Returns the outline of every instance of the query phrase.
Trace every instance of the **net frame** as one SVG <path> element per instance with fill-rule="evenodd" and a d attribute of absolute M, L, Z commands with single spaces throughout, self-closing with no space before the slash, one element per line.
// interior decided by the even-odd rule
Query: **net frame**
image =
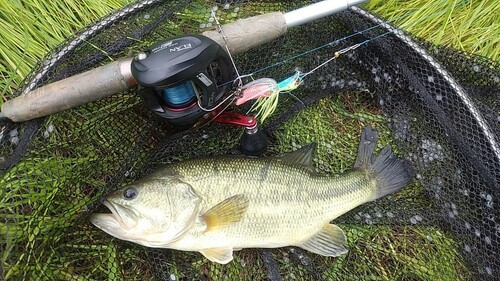
<path fill-rule="evenodd" d="M 491 80 L 484 85 L 467 80 L 467 65 L 452 74 L 435 57 L 446 51 L 432 46 L 422 47 L 423 42 L 418 42 L 374 16 L 356 7 L 336 17 L 351 30 L 359 29 L 360 21 L 352 20 L 353 17 L 364 18 L 367 24 L 382 24 L 380 28 L 394 32 L 388 39 L 372 41 L 370 51 L 363 50 L 347 57 L 346 61 L 368 70 L 376 64 L 374 58 L 383 53 L 390 53 L 395 47 L 408 50 L 403 54 L 386 59 L 383 69 L 391 69 L 391 74 L 399 70 L 407 80 L 403 81 L 391 81 L 412 89 L 418 95 L 419 107 L 432 113 L 430 119 L 439 122 L 436 135 L 450 137 L 452 151 L 456 151 L 461 165 L 474 167 L 470 173 L 487 187 L 487 193 L 494 200 L 498 199 L 499 181 L 498 125 L 494 121 L 494 113 L 498 113 L 498 104 L 493 104 L 492 108 L 482 102 L 481 95 L 499 95 L 499 81 L 495 82 L 494 77 L 498 77 L 499 67 L 497 63 L 454 51 L 453 54 L 467 62 L 471 61 L 473 71 L 476 62 L 484 62 L 482 75 Z M 84 43 L 126 17 L 158 5 L 162 1 L 143 1 L 125 8 L 91 26 L 71 40 L 63 44 L 52 54 L 33 72 L 20 93 L 24 93 L 45 83 L 69 76 L 89 68 L 105 59 L 105 55 L 90 56 L 84 65 L 66 67 L 63 71 L 56 71 L 57 67 Z M 499 215 L 494 211 L 478 208 L 478 218 L 483 218 L 477 229 L 480 233 L 479 237 L 485 239 L 484 233 L 490 233 L 490 243 L 473 243 L 474 250 L 464 248 L 465 254 L 469 253 L 469 263 L 478 268 L 477 279 L 493 279 L 498 273 L 495 269 L 485 270 L 488 266 L 497 262 L 498 239 L 497 226 L 484 219 L 490 214 Z M 9 144 L 8 135 L 4 134 L 2 138 L 2 149 L 9 157 L 0 162 L 0 169 L 7 171 L 19 163 L 36 138 L 35 136 L 44 124 L 44 118 L 20 124 L 4 124 L 4 131 L 18 130 L 20 137 L 17 144 Z M 310 96 L 304 95 L 299 102 L 294 103 L 265 126 L 266 132 L 271 136 L 276 132 L 281 124 L 292 117 L 303 108 L 316 102 L 320 98 L 329 97 L 349 88 L 348 84 L 347 87 L 335 88 Z M 169 155 L 179 155 L 173 144 L 187 135 L 180 133 L 160 142 L 150 158 L 157 162 L 169 162 Z M 472 241 L 471 236 L 477 235 L 475 230 L 465 233 L 462 229 L 465 221 L 443 223 L 442 226 L 464 237 L 463 241 Z M 423 182 L 427 182 L 429 195 L 435 193 L 432 182 L 434 178 L 425 175 L 429 165 L 417 157 L 413 162 L 422 172 Z M 393 135 L 403 135 L 397 142 L 402 148 L 412 135 L 399 130 L 398 124 L 405 122 L 406 118 L 393 118 Z M 264 250 L 262 256 L 270 278 L 274 280 L 278 279 L 277 266 L 272 264 L 271 252 Z M 442 108 L 435 96 L 435 92 L 446 92 L 445 99 L 454 99 L 447 104 L 460 104 L 452 108 L 463 116 L 456 120 L 453 110 Z M 395 107 L 404 106 L 404 102 L 388 94 L 379 93 L 380 100 L 394 100 L 382 106 L 386 112 L 395 111 Z M 157 276 L 161 276 L 162 262 L 158 259 L 168 259 L 169 253 L 151 251 L 153 257 L 149 260 L 158 260 L 159 269 L 155 270 Z M 438 202 L 441 208 L 438 212 L 444 214 L 441 220 L 446 220 L 449 211 L 453 212 L 451 205 L 441 198 Z M 122 175 L 127 171 L 121 170 L 116 173 L 117 178 L 108 179 L 112 186 L 122 181 L 118 175 Z M 381 29 L 360 36 L 356 39 L 369 38 L 381 33 Z M 127 47 L 127 43 L 120 43 L 113 47 L 117 50 L 116 54 Z M 484 261 L 476 258 L 483 250 L 491 260 Z M 374 72 L 373 77 L 363 78 L 370 83 L 376 84 L 377 78 Z M 465 129 L 456 125 L 461 119 L 469 122 Z M 407 62 L 416 59 L 425 67 L 416 66 Z M 207 131 L 189 132 L 189 136 L 203 135 Z M 445 82 L 438 86 L 428 77 Z M 165 127 L 160 124 L 161 120 L 154 120 L 153 126 Z M 134 109 L 134 114 L 140 115 L 145 112 L 140 109 Z M 178 2 L 180 7 L 188 5 L 190 1 Z M 308 88 L 306 84 L 305 92 L 314 91 L 315 87 Z M 232 141 L 222 150 L 235 145 Z M 130 153 L 129 158 L 135 157 L 138 153 Z M 328 73 L 333 68 L 326 68 L 323 73 Z M 220 151 L 212 151 L 207 155 L 220 153 Z M 379 89 L 389 86 L 373 86 Z M 97 202 L 89 207 L 95 209 Z M 154 24 L 149 26 L 151 31 L 154 29 Z M 148 33 L 147 28 L 139 32 Z M 354 43 L 354 39 L 344 44 Z M 157 138 L 161 139 L 165 135 L 161 134 Z M 148 168 L 141 172 L 147 174 Z M 494 112 L 491 117 L 487 112 Z M 461 86 L 464 83 L 472 85 Z M 96 107 L 104 106 L 98 103 Z M 438 53 L 431 53 L 432 49 Z M 166 17 L 170 15 L 167 10 Z"/>

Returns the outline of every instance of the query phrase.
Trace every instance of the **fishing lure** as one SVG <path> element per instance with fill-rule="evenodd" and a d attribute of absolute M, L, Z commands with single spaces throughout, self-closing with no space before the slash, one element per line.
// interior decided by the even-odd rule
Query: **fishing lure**
<path fill-rule="evenodd" d="M 251 100 L 258 100 L 252 106 L 251 110 L 257 111 L 256 117 L 260 117 L 263 122 L 277 107 L 280 93 L 289 93 L 297 88 L 303 83 L 303 79 L 331 61 L 337 58 L 343 53 L 357 48 L 369 42 L 369 40 L 351 46 L 335 52 L 333 56 L 311 70 L 305 73 L 297 70 L 293 75 L 279 82 L 271 78 L 261 78 L 243 85 L 242 77 L 252 77 L 253 74 L 241 75 L 240 74 L 227 44 L 227 37 L 216 15 L 215 11 L 212 11 L 212 16 L 216 24 L 217 30 L 222 37 L 225 48 L 228 54 L 237 76 L 233 82 L 237 82 L 236 90 L 219 104 L 211 110 L 215 109 L 232 99 L 219 113 L 223 112 L 230 104 L 234 103 L 239 106 Z M 319 48 L 330 45 L 328 44 Z"/>
<path fill-rule="evenodd" d="M 293 75 L 285 79 L 278 83 L 273 78 L 261 78 L 248 83 L 241 87 L 238 96 L 235 101 L 236 105 L 240 105 L 245 103 L 250 100 L 257 100 L 257 102 L 253 105 L 251 110 L 257 111 L 256 117 L 260 117 L 261 121 L 265 120 L 270 114 L 272 114 L 277 107 L 280 93 L 289 93 L 299 87 L 303 82 L 304 78 L 335 59 L 336 59 L 342 54 L 355 49 L 369 42 L 366 39 L 364 42 L 356 44 L 335 52 L 333 56 L 311 70 L 305 73 L 298 71 Z"/>
<path fill-rule="evenodd" d="M 302 83 L 302 78 L 303 74 L 298 70 L 295 74 L 285 79 L 278 83 L 273 78 L 261 78 L 244 85 L 241 89 L 240 96 L 235 100 L 237 106 L 245 103 L 250 100 L 258 100 L 251 109 L 259 112 L 255 114 L 263 120 L 269 116 L 278 105 L 279 94 L 292 91 L 298 88 Z"/>

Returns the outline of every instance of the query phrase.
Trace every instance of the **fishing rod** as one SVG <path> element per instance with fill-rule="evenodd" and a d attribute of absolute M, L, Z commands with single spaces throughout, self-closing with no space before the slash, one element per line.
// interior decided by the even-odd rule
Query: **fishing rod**
<path fill-rule="evenodd" d="M 0 119 L 9 119 L 15 122 L 21 122 L 52 114 L 96 100 L 133 88 L 141 88 L 130 66 L 137 60 L 146 60 L 149 50 L 138 54 L 135 59 L 129 58 L 121 59 L 106 65 L 62 80 L 42 87 L 5 102 L 1 108 Z M 303 24 L 332 14 L 346 9 L 350 6 L 364 2 L 366 0 L 349 0 L 343 1 L 328 0 L 307 6 L 284 14 L 280 13 L 272 13 L 241 20 L 225 25 L 219 30 L 203 32 L 203 35 L 217 42 L 222 47 L 226 47 L 227 54 L 239 54 L 257 46 L 270 41 L 284 34 L 288 28 Z M 167 85 L 162 85 L 165 91 L 163 97 L 169 102 L 179 103 L 187 99 L 186 93 L 192 94 L 190 85 L 186 82 L 185 87 L 171 88 Z M 267 69 L 287 62 L 291 60 L 318 50 L 340 41 L 380 26 L 379 24 L 313 49 L 253 72 L 249 76 Z M 230 66 L 226 57 L 222 54 L 221 58 L 217 59 L 221 63 L 222 83 L 217 84 L 218 91 L 226 89 L 226 85 L 236 81 L 227 79 Z M 174 58 L 182 63 L 182 59 L 197 59 L 201 56 L 190 57 L 195 52 L 190 52 L 186 56 L 179 47 L 173 56 L 164 57 L 162 61 L 166 66 L 170 66 L 167 60 Z M 189 112 L 182 113 L 177 106 L 173 112 L 169 111 L 164 117 L 176 123 L 176 119 L 183 120 L 185 116 L 190 116 Z M 145 104 L 152 110 L 159 113 L 163 108 L 149 95 L 142 95 Z M 159 44 L 166 48 L 167 43 L 176 44 L 186 37 L 182 37 L 173 42 L 168 40 Z M 204 103 L 214 100 L 214 96 L 208 96 Z M 149 73 L 145 75 L 137 74 L 144 78 L 149 75 L 158 75 L 158 73 Z M 225 31 L 225 37 L 221 36 L 220 30 Z M 372 40 L 367 40 L 356 47 L 358 47 Z M 174 79 L 170 79 L 169 82 L 179 82 Z M 204 96 L 198 94 L 199 101 Z M 188 76 L 193 73 L 182 73 Z M 389 32 L 378 37 L 386 36 Z M 153 86 L 158 88 L 158 84 Z M 203 108 L 201 104 L 197 106 Z M 240 99 L 239 104 L 243 103 Z"/>
<path fill-rule="evenodd" d="M 177 129 L 182 130 L 213 122 L 237 125 L 245 128 L 241 143 L 243 154 L 258 155 L 264 152 L 267 145 L 267 140 L 264 134 L 258 130 L 256 118 L 225 111 L 231 104 L 240 105 L 250 100 L 257 100 L 251 109 L 259 109 L 258 115 L 264 120 L 274 109 L 278 102 L 279 93 L 292 91 L 302 84 L 304 78 L 343 54 L 365 45 L 372 41 L 393 33 L 391 31 L 335 52 L 333 56 L 318 66 L 305 73 L 298 72 L 278 83 L 273 78 L 261 78 L 246 84 L 241 80 L 264 70 L 284 63 L 375 28 L 381 24 L 365 29 L 252 72 L 241 76 L 233 60 L 233 56 L 273 40 L 286 33 L 287 29 L 321 18 L 346 9 L 365 0 L 349 0 L 342 2 L 334 0 L 326 0 L 284 14 L 279 12 L 256 16 L 221 26 L 213 10 L 212 17 L 216 23 L 216 29 L 204 32 L 200 35 L 188 35 L 169 39 L 159 43 L 139 53 L 133 58 L 125 58 L 91 70 L 39 88 L 4 103 L 0 116 L 15 122 L 21 122 L 52 114 L 134 88 L 147 108 L 165 119 Z"/>
<path fill-rule="evenodd" d="M 276 12 L 239 20 L 222 26 L 225 35 L 223 39 L 217 30 L 206 31 L 199 35 L 189 35 L 165 40 L 136 55 L 135 58 L 124 58 L 85 72 L 44 86 L 7 101 L 1 106 L 0 119 L 8 119 L 14 122 L 22 122 L 49 115 L 69 109 L 137 87 L 139 94 L 147 107 L 180 128 L 191 126 L 198 119 L 226 98 L 224 93 L 228 90 L 226 86 L 218 86 L 232 79 L 233 71 L 229 54 L 235 55 L 273 40 L 286 33 L 287 29 L 345 10 L 349 7 L 367 0 L 326 0 L 286 13 Z"/>

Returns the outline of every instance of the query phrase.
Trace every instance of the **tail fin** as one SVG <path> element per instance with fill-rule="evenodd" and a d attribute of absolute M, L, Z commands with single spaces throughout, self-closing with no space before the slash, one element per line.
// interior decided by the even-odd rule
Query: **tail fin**
<path fill-rule="evenodd" d="M 386 195 L 394 193 L 407 184 L 413 179 L 414 173 L 408 162 L 395 156 L 390 146 L 386 146 L 379 154 L 374 161 L 372 159 L 378 137 L 377 132 L 370 127 L 365 127 L 362 132 L 358 149 L 358 154 L 355 165 L 355 168 L 373 173 L 376 175 L 377 181 L 377 190 L 374 196 L 373 200 L 386 196 Z"/>

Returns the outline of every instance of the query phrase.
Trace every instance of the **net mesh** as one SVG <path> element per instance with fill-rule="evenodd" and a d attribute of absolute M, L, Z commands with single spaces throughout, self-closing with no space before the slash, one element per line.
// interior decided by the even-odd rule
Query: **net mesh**
<path fill-rule="evenodd" d="M 500 228 L 498 203 L 500 187 L 499 135 L 500 117 L 500 65 L 496 62 L 413 39 L 398 31 L 347 53 L 307 77 L 293 95 L 282 94 L 278 110 L 262 126 L 269 138 L 269 155 L 293 150 L 312 141 L 318 144 L 314 164 L 319 173 L 330 174 L 345 172 L 353 166 L 361 127 L 371 125 L 380 132 L 379 148 L 390 143 L 396 153 L 410 161 L 417 173 L 416 180 L 397 194 L 359 207 L 334 220 L 347 234 L 349 253 L 336 258 L 319 256 L 295 247 L 272 249 L 245 249 L 235 253 L 234 261 L 226 265 L 213 264 L 198 253 L 147 248 L 113 238 L 91 225 L 88 220 L 90 214 L 101 207 L 100 200 L 112 190 L 148 174 L 159 166 L 193 157 L 236 153 L 242 130 L 233 126 L 211 124 L 200 129 L 177 132 L 166 122 L 146 109 L 132 90 L 45 118 L 19 124 L 0 123 L 0 228 L 1 274 L 7 280 L 169 280 L 185 279 L 218 280 L 493 280 L 498 279 Z M 160 40 L 213 28 L 210 13 L 215 6 L 221 23 L 273 11 L 289 11 L 305 5 L 304 1 L 143 1 L 130 6 L 91 26 L 58 48 L 25 80 L 24 89 L 31 89 L 135 53 Z M 297 69 L 310 70 L 341 49 L 384 34 L 390 30 L 391 26 L 380 26 L 335 42 L 331 46 L 293 60 L 287 58 L 377 25 L 378 19 L 360 9 L 352 9 L 336 15 L 291 29 L 283 37 L 234 57 L 240 73 L 255 73 L 256 78 L 265 77 L 280 79 L 290 76 Z"/>

